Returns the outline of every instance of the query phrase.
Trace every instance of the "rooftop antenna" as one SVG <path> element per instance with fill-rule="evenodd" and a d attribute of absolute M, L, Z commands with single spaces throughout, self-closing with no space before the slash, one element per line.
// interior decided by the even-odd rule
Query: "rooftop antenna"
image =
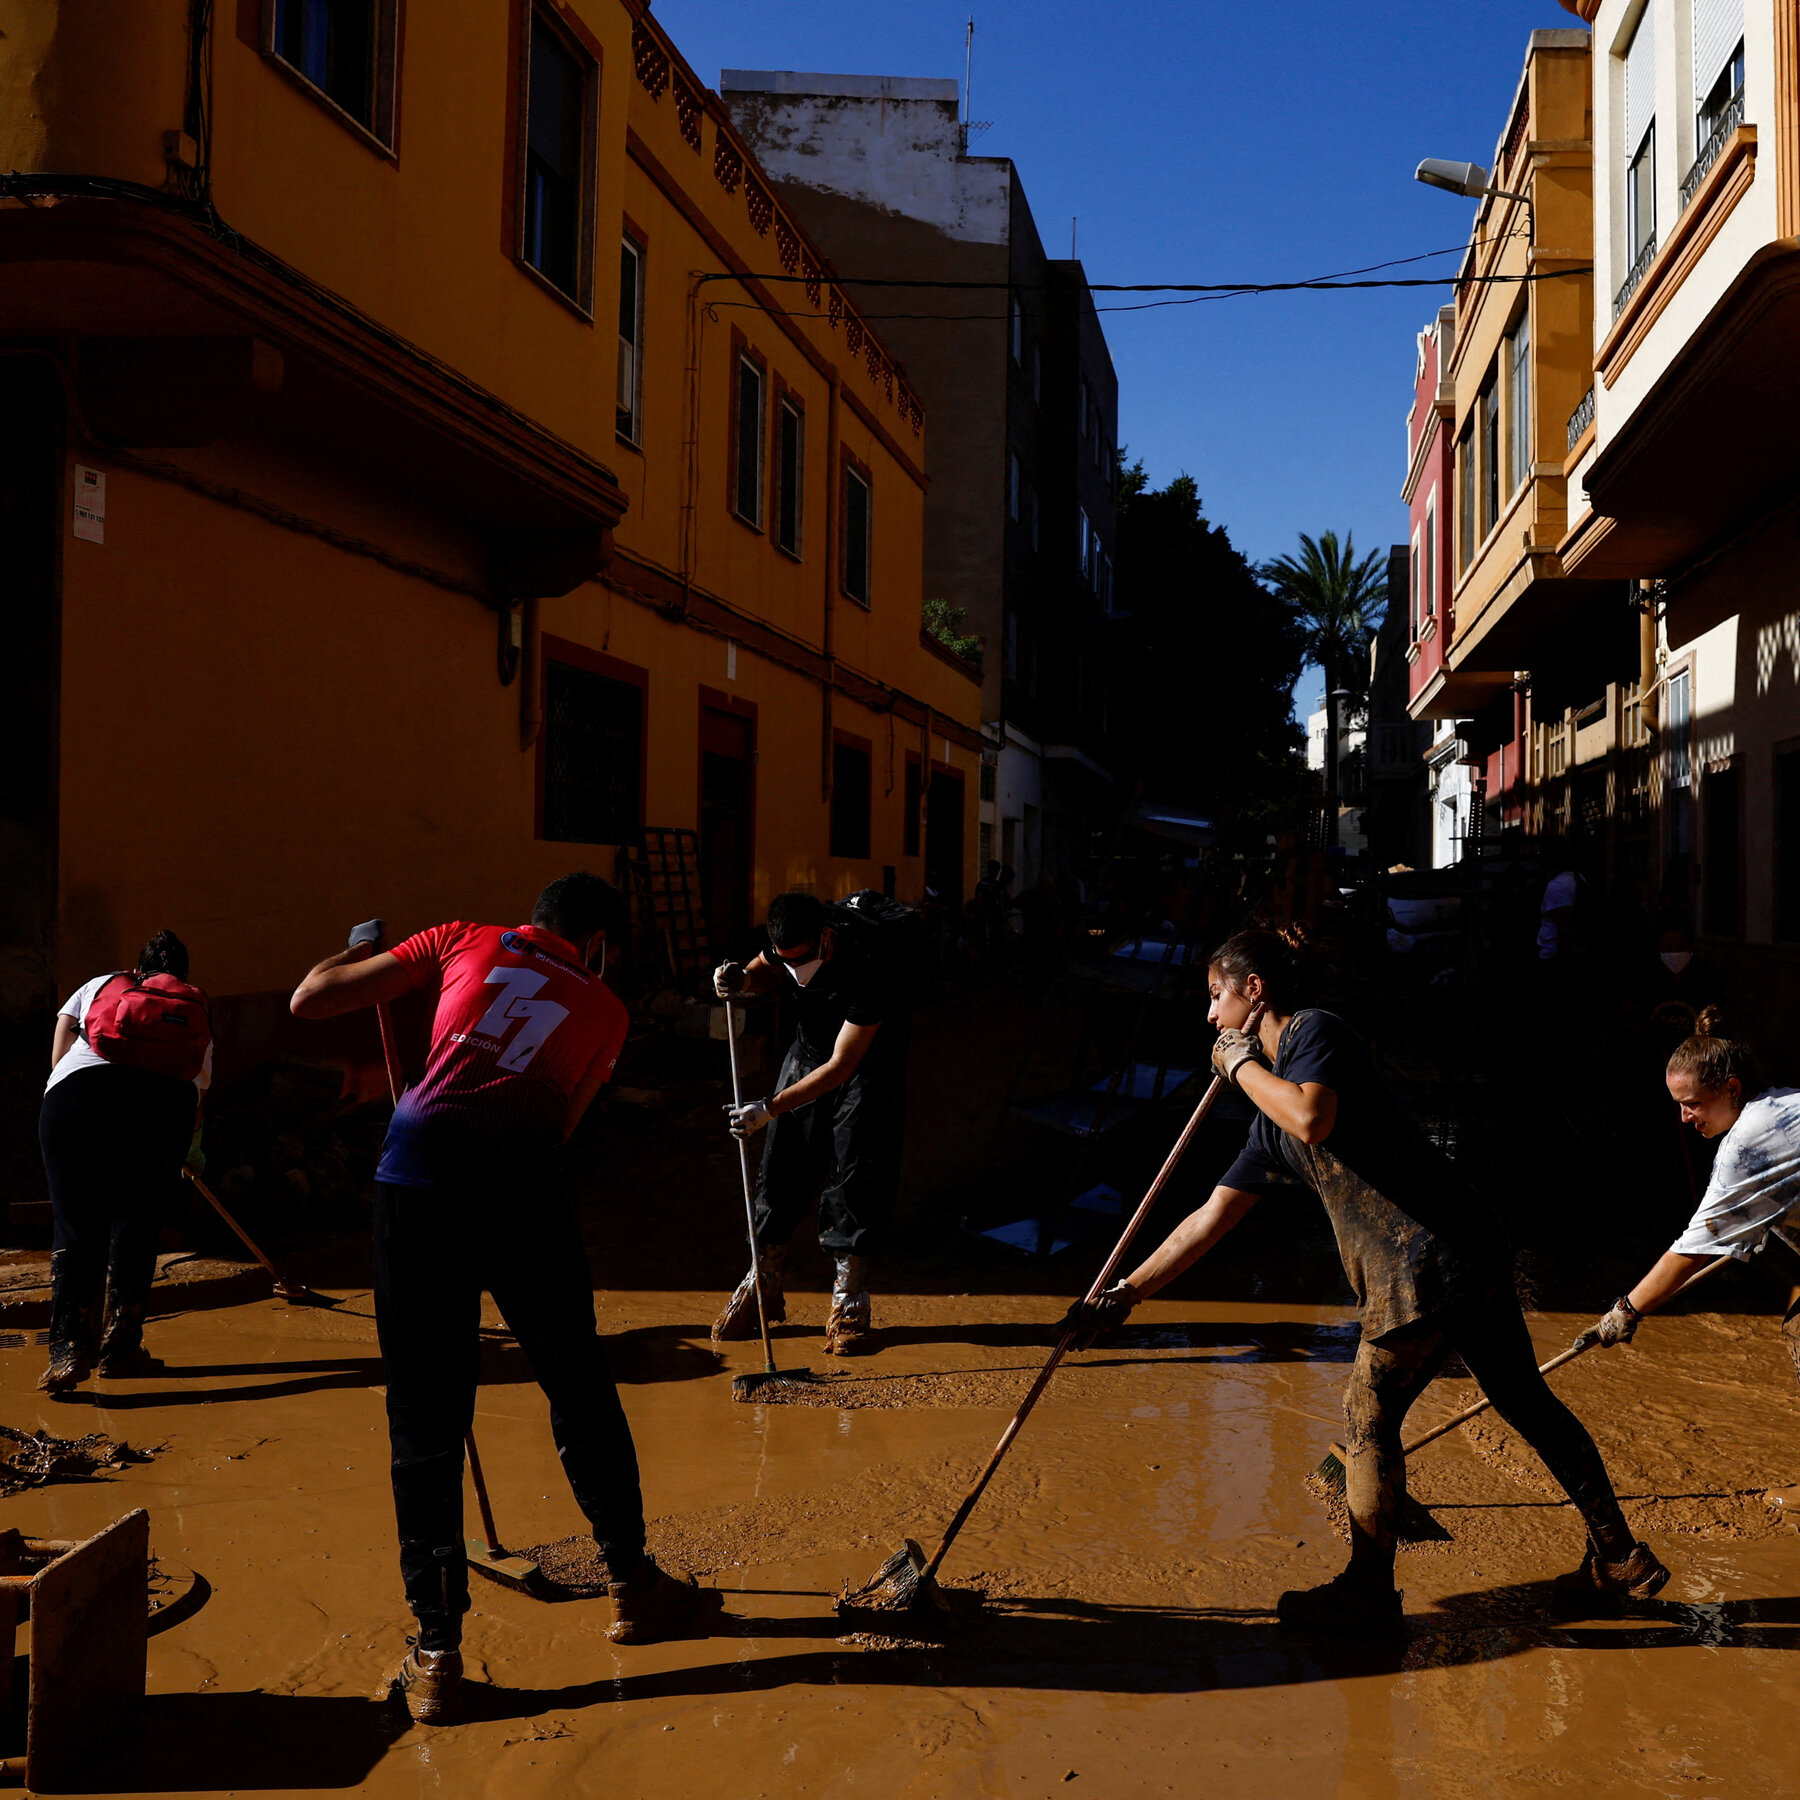
<path fill-rule="evenodd" d="M 963 123 L 965 138 L 972 118 L 971 101 L 972 73 L 972 53 L 975 23 L 972 12 L 967 19 L 965 39 L 965 74 Z"/>
<path fill-rule="evenodd" d="M 1071 242 L 1070 261 L 1078 260 L 1076 248 L 1077 238 L 1078 216 L 1071 216 Z"/>

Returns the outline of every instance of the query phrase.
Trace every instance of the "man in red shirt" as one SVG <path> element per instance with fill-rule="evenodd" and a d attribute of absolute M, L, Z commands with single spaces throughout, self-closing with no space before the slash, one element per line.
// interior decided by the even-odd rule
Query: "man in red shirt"
<path fill-rule="evenodd" d="M 627 1011 L 603 981 L 608 941 L 624 937 L 624 896 L 600 878 L 580 872 L 553 881 L 538 898 L 530 924 L 511 929 L 460 922 L 436 926 L 379 953 L 380 922 L 357 927 L 348 949 L 320 963 L 295 990 L 291 1011 L 319 1020 L 430 988 L 438 993 L 426 1071 L 396 1107 L 377 1170 L 373 1295 L 384 1363 L 402 1580 L 420 1631 L 396 1677 L 415 1719 L 448 1721 L 460 1712 L 461 1618 L 469 1606 L 462 1520 L 463 1440 L 472 1422 L 478 1373 L 480 1292 L 490 1291 L 547 1397 L 558 1455 L 606 1565 L 618 1618 L 608 1634 L 617 1642 L 648 1643 L 700 1627 L 722 1607 L 722 1595 L 661 1570 L 647 1554 L 635 1446 L 596 1330 L 591 1275 L 562 1170 L 562 1146 L 611 1072 L 627 1035 Z"/>

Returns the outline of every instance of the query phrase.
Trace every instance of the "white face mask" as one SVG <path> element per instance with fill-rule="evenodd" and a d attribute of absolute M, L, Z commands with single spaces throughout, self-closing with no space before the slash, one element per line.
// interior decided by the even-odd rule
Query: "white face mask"
<path fill-rule="evenodd" d="M 1692 952 L 1660 952 L 1660 960 L 1671 973 L 1678 975 L 1683 972 L 1692 959 Z"/>
<path fill-rule="evenodd" d="M 799 987 L 804 988 L 808 985 L 822 966 L 823 957 L 817 957 L 805 963 L 796 965 L 791 963 L 783 962 L 784 967 Z"/>

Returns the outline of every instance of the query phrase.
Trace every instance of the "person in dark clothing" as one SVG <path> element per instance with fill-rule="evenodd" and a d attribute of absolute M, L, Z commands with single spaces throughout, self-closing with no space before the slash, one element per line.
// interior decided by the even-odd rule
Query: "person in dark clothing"
<path fill-rule="evenodd" d="M 768 1129 L 756 1193 L 756 1237 L 764 1301 L 772 1322 L 786 1317 L 781 1271 L 786 1246 L 818 1196 L 821 1244 L 837 1265 L 824 1348 L 830 1354 L 855 1354 L 873 1347 L 867 1267 L 879 1249 L 897 1194 L 903 1134 L 910 999 L 907 977 L 875 922 L 849 904 L 826 904 L 809 894 L 790 891 L 772 901 L 766 927 L 771 947 L 745 967 L 724 963 L 715 972 L 715 990 L 723 999 L 765 993 L 785 983 L 797 1017 L 797 1031 L 771 1096 L 731 1110 L 734 1136 Z M 750 1337 L 758 1331 L 755 1269 L 745 1275 L 712 1329 L 715 1342 Z"/>
<path fill-rule="evenodd" d="M 1507 1237 L 1492 1207 L 1425 1136 L 1385 1088 L 1366 1049 L 1341 1018 L 1299 1006 L 1305 979 L 1301 947 L 1289 936 L 1247 930 L 1222 945 L 1209 966 L 1210 1021 L 1220 1028 L 1212 1063 L 1259 1109 L 1246 1148 L 1211 1195 L 1132 1275 L 1067 1316 L 1081 1344 L 1124 1320 L 1138 1301 L 1155 1293 L 1210 1250 L 1269 1188 L 1292 1183 L 1313 1189 L 1326 1207 L 1361 1314 L 1362 1338 L 1346 1395 L 1347 1497 L 1351 1536 L 1350 1565 L 1330 1583 L 1283 1594 L 1277 1611 L 1286 1624 L 1354 1634 L 1391 1635 L 1403 1628 L 1403 1604 L 1394 1582 L 1395 1518 L 1406 1491 L 1401 1432 L 1406 1413 L 1454 1350 L 1500 1414 L 1536 1451 L 1581 1513 L 1590 1537 L 1583 1565 L 1558 1583 L 1560 1595 L 1574 1602 L 1650 1597 L 1666 1583 L 1669 1572 L 1629 1529 L 1591 1436 L 1542 1378 L 1513 1285 Z"/>
<path fill-rule="evenodd" d="M 321 1019 L 435 989 L 436 1004 L 427 1069 L 396 1106 L 377 1170 L 373 1297 L 384 1364 L 402 1581 L 419 1630 L 394 1678 L 416 1720 L 448 1722 L 461 1714 L 461 1625 L 469 1601 L 462 1518 L 464 1440 L 472 1424 L 478 1378 L 480 1295 L 490 1291 L 549 1401 L 552 1433 L 575 1499 L 591 1525 L 616 1611 L 609 1637 L 635 1644 L 706 1629 L 723 1596 L 661 1569 L 647 1554 L 636 1450 L 596 1328 L 591 1277 L 567 1185 L 562 1146 L 611 1072 L 626 1035 L 627 1012 L 603 981 L 608 942 L 625 934 L 624 897 L 596 876 L 576 873 L 552 883 L 538 898 L 530 925 L 508 928 L 458 922 L 434 927 L 380 953 L 381 921 L 356 927 L 349 949 L 321 962 L 296 989 L 290 1007 L 300 1018 Z"/>
<path fill-rule="evenodd" d="M 112 972 L 87 982 L 65 1002 L 56 1019 L 49 1076 L 41 1106 L 38 1136 L 53 1208 L 51 1355 L 38 1387 L 49 1393 L 65 1393 L 86 1379 L 96 1364 L 106 1378 L 146 1377 L 160 1372 L 163 1364 L 143 1348 L 142 1337 L 163 1218 L 178 1207 L 183 1158 L 198 1155 L 197 1104 L 211 1077 L 210 1028 L 194 1020 L 205 1039 L 194 1078 L 114 1060 L 89 1040 L 88 1020 L 100 995 L 131 976 Z M 165 930 L 148 941 L 137 962 L 138 977 L 164 976 L 186 984 L 190 955 L 179 937 Z"/>

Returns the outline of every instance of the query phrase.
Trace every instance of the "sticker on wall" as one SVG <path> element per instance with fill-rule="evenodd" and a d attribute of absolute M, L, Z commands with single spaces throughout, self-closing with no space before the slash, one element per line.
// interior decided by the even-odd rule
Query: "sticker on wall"
<path fill-rule="evenodd" d="M 77 464 L 74 469 L 73 512 L 73 534 L 75 538 L 95 543 L 105 543 L 106 472 Z"/>

